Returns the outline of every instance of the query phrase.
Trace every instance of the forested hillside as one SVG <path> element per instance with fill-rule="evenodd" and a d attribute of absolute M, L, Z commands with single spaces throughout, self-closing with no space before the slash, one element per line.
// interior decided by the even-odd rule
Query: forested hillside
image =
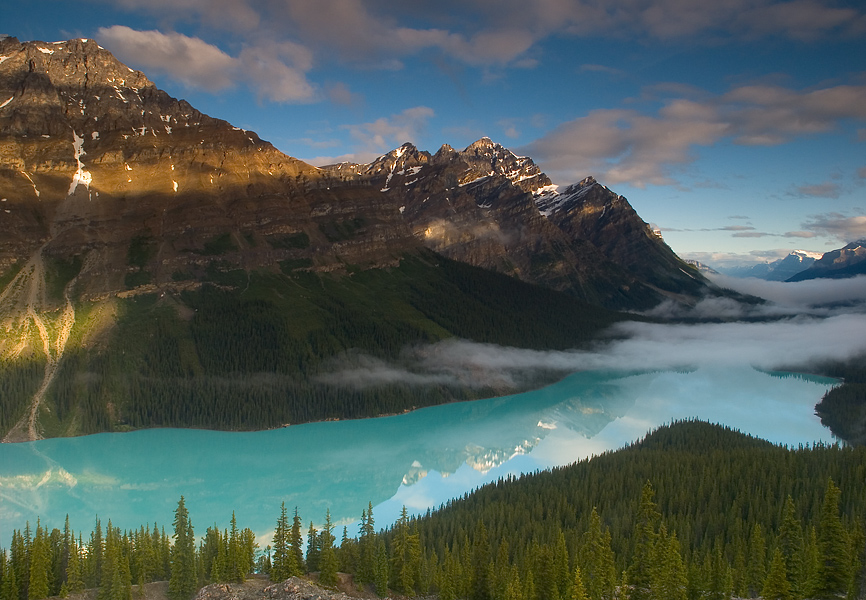
<path fill-rule="evenodd" d="M 420 388 L 397 384 L 358 389 L 328 383 L 327 374 L 350 352 L 397 360 L 403 347 L 455 337 L 524 348 L 567 348 L 579 346 L 624 315 L 580 302 L 567 295 L 422 251 L 405 257 L 397 268 L 357 270 L 348 274 L 314 273 L 297 264 L 283 264 L 283 272 L 213 270 L 208 283 L 183 292 L 143 294 L 113 301 L 109 310 L 102 304 L 79 302 L 64 356 L 40 409 L 40 422 L 46 437 L 160 426 L 253 430 L 324 419 L 368 417 L 456 400 L 505 394 L 516 390 L 443 385 Z M 25 413 L 45 374 L 45 359 L 35 357 L 28 361 L 0 361 L 0 431 L 7 432 Z"/>
<path fill-rule="evenodd" d="M 843 379 L 842 385 L 833 388 L 827 392 L 816 407 L 816 412 L 825 426 L 829 427 L 835 436 L 851 444 L 866 445 L 866 357 L 862 356 L 846 362 L 825 367 L 822 371 L 830 376 Z"/>
<path fill-rule="evenodd" d="M 275 508 L 275 526 L 269 547 L 256 549 L 255 536 L 232 518 L 222 531 L 215 525 L 197 534 L 182 498 L 175 513 L 171 538 L 156 525 L 122 533 L 110 525 L 103 531 L 99 520 L 89 536 L 28 525 L 12 533 L 11 548 L 0 553 L 0 597 L 4 600 L 35 600 L 98 586 L 100 600 L 130 600 L 134 585 L 167 578 L 172 599 L 188 600 L 198 587 L 214 581 L 241 581 L 253 569 L 269 572 L 274 581 L 314 571 L 322 584 L 335 585 L 338 571 L 354 574 L 355 584 L 380 594 L 437 595 L 440 600 L 569 600 L 573 599 L 688 600 L 762 597 L 788 600 L 862 597 L 866 502 L 866 448 L 827 446 L 785 448 L 704 422 L 680 422 L 661 428 L 629 447 L 568 466 L 490 484 L 419 518 L 404 516 L 377 533 L 372 505 L 361 511 L 360 536 L 338 535 L 328 513 L 319 529 L 283 507 Z"/>

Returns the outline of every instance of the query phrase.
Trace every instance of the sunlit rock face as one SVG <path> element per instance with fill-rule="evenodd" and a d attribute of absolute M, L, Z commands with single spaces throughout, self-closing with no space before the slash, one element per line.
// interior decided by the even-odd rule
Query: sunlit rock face
<path fill-rule="evenodd" d="M 151 241 L 146 263 L 136 267 L 148 272 L 148 284 L 158 287 L 173 286 L 179 272 L 194 278 L 219 256 L 223 268 L 274 267 L 285 258 L 308 259 L 314 268 L 331 269 L 348 262 L 375 266 L 393 264 L 402 251 L 417 246 L 395 207 L 372 189 L 327 189 L 319 169 L 284 154 L 252 133 L 203 114 L 160 90 L 140 72 L 128 68 L 90 39 L 55 43 L 25 42 L 7 37 L 0 42 L 0 191 L 4 211 L 1 223 L 0 270 L 6 270 L 40 250 L 45 256 L 81 257 L 85 265 L 76 290 L 87 299 L 125 291 L 130 241 L 138 237 Z M 353 221 L 351 235 L 327 235 L 345 220 Z M 207 245 L 225 235 L 219 249 Z"/>

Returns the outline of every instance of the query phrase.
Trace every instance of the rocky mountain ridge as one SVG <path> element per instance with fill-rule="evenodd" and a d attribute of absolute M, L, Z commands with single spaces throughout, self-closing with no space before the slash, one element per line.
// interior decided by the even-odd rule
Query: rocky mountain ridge
<path fill-rule="evenodd" d="M 560 192 L 534 162 L 484 137 L 460 152 L 445 144 L 433 155 L 407 143 L 367 165 L 344 164 L 318 168 L 286 155 L 254 133 L 206 115 L 157 88 L 143 73 L 130 69 L 94 41 L 26 42 L 0 38 L 0 356 L 9 369 L 0 372 L 0 385 L 15 390 L 0 401 L 0 428 L 9 440 L 35 439 L 48 430 L 63 436 L 122 427 L 165 426 L 249 427 L 404 410 L 406 402 L 435 403 L 467 395 L 442 389 L 419 401 L 418 394 L 323 392 L 312 379 L 325 360 L 359 348 L 381 356 L 396 356 L 402 346 L 457 336 L 484 342 L 537 347 L 571 347 L 620 317 L 605 309 L 645 310 L 668 297 L 691 303 L 710 290 L 703 278 L 672 252 L 623 198 L 589 178 Z M 264 372 L 281 378 L 253 379 Z"/>
<path fill-rule="evenodd" d="M 808 268 L 823 255 L 818 253 L 801 250 L 793 250 L 783 258 L 754 265 L 722 269 L 720 272 L 733 277 L 752 277 L 772 281 L 785 281 Z"/>
<path fill-rule="evenodd" d="M 819 278 L 847 278 L 859 275 L 866 275 L 866 238 L 849 243 L 842 248 L 825 253 L 807 269 L 800 271 L 787 280 L 793 282 Z"/>

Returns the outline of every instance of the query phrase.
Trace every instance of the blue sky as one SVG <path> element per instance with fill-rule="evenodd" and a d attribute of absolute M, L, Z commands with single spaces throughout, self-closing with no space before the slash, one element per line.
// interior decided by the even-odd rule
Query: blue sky
<path fill-rule="evenodd" d="M 56 41 L 76 37 L 94 38 L 130 66 L 142 70 L 161 88 L 209 114 L 258 133 L 286 153 L 319 165 L 342 160 L 366 162 L 407 141 L 433 153 L 445 142 L 459 149 L 485 135 L 538 162 L 557 184 L 566 185 L 590 175 L 627 198 L 645 220 L 661 228 L 667 242 L 679 255 L 717 265 L 776 258 L 795 248 L 824 252 L 866 235 L 866 12 L 856 0 L 455 0 L 386 2 L 379 0 L 34 0 L 4 7 L 0 32 L 26 40 Z"/>

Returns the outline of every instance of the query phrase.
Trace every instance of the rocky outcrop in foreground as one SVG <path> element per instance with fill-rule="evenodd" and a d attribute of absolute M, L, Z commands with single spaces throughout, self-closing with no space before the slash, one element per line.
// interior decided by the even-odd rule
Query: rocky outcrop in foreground
<path fill-rule="evenodd" d="M 221 583 L 208 585 L 200 590 L 194 600 L 350 600 L 350 596 L 343 592 L 325 589 L 307 580 L 296 577 L 293 577 L 282 582 L 265 586 L 266 580 L 251 580 L 241 584 L 233 584 Z"/>

